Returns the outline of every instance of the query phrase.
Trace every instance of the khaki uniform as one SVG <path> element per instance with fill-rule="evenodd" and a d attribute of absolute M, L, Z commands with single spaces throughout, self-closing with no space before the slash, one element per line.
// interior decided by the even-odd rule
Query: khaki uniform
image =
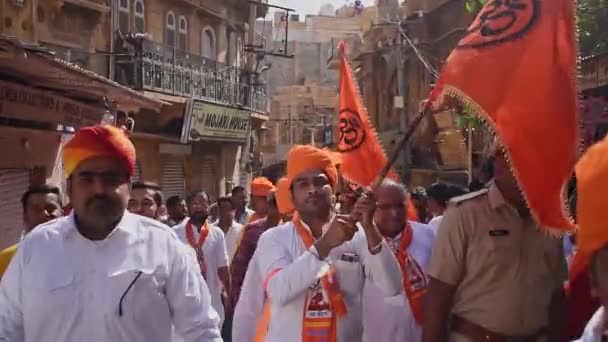
<path fill-rule="evenodd" d="M 542 233 L 532 219 L 522 219 L 516 210 L 507 203 L 497 187 L 492 183 L 489 188 L 452 200 L 442 220 L 435 243 L 428 273 L 431 277 L 457 287 L 453 300 L 451 313 L 492 332 L 510 336 L 532 335 L 548 325 L 548 310 L 551 297 L 564 283 L 567 278 L 567 268 L 561 240 Z M 450 342 L 464 342 L 470 340 L 460 335 L 451 332 Z"/>

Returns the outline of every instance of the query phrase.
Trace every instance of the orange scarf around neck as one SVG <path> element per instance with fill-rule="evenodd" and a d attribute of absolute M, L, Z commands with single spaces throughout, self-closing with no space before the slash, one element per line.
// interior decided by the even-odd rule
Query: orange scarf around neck
<path fill-rule="evenodd" d="M 405 292 L 414 317 L 417 323 L 421 325 L 423 321 L 423 315 L 422 300 L 427 288 L 427 281 L 422 270 L 413 258 L 410 257 L 407 250 L 412 241 L 413 235 L 413 231 L 411 225 L 408 223 L 405 230 L 403 231 L 399 247 L 395 252 L 396 257 L 400 266 L 403 276 Z"/>
<path fill-rule="evenodd" d="M 186 238 L 190 246 L 195 250 L 201 271 L 204 278 L 206 275 L 206 269 L 202 250 L 201 249 L 209 234 L 209 230 L 206 222 L 202 225 L 199 235 L 198 240 L 195 238 L 194 233 L 195 228 L 192 223 L 188 222 L 186 226 Z"/>

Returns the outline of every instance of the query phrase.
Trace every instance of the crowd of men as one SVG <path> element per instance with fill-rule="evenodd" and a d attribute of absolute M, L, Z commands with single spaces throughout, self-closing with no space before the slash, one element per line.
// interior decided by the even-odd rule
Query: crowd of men
<path fill-rule="evenodd" d="M 569 288 L 567 264 L 563 240 L 543 233 L 534 221 L 498 144 L 487 157 L 493 167 L 493 179 L 476 192 L 454 184 L 438 183 L 409 192 L 401 183 L 389 179 L 361 194 L 347 187 L 338 189 L 341 177 L 334 158 L 326 151 L 310 146 L 294 146 L 288 154 L 286 175 L 275 184 L 264 178 L 255 178 L 250 189 L 235 187 L 229 195 L 212 201 L 204 191 L 191 192 L 187 197 L 173 196 L 163 200 L 162 189 L 154 183 L 131 182 L 136 150 L 120 130 L 106 126 L 81 128 L 63 151 L 68 180 L 69 206 L 62 206 L 59 189 L 49 185 L 30 188 L 22 197 L 25 238 L 0 253 L 0 341 L 273 341 L 331 342 L 456 341 L 570 341 L 584 334 L 583 341 L 598 341 L 603 332 L 603 309 L 599 309 L 583 333 L 586 323 L 601 304 L 608 304 L 603 263 L 606 243 L 597 232 L 587 233 L 596 241 L 591 264 L 591 284 L 576 287 L 577 303 L 567 303 L 563 287 Z M 569 319 L 564 313 L 582 303 L 587 307 L 585 313 Z M 602 215 L 579 205 L 579 218 Z M 591 297 L 591 287 L 600 294 L 600 303 Z M 580 321 L 568 332 L 566 321 Z"/>

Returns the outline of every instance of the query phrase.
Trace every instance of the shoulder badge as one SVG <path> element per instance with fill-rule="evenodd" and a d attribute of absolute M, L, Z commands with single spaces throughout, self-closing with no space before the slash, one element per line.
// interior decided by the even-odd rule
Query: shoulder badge
<path fill-rule="evenodd" d="M 489 188 L 484 188 L 484 189 L 474 192 L 473 192 L 460 196 L 450 199 L 449 204 L 457 206 L 469 200 L 485 195 L 489 192 Z"/>

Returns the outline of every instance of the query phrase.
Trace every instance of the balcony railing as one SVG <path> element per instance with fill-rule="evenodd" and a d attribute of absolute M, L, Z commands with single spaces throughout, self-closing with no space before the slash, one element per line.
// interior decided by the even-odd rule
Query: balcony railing
<path fill-rule="evenodd" d="M 138 44 L 133 45 L 134 56 L 117 58 L 117 81 L 132 88 L 140 90 L 148 90 L 178 96 L 214 101 L 228 105 L 245 107 L 260 112 L 266 112 L 266 86 L 258 81 L 257 75 L 251 72 L 169 46 L 146 39 L 141 39 Z"/>

